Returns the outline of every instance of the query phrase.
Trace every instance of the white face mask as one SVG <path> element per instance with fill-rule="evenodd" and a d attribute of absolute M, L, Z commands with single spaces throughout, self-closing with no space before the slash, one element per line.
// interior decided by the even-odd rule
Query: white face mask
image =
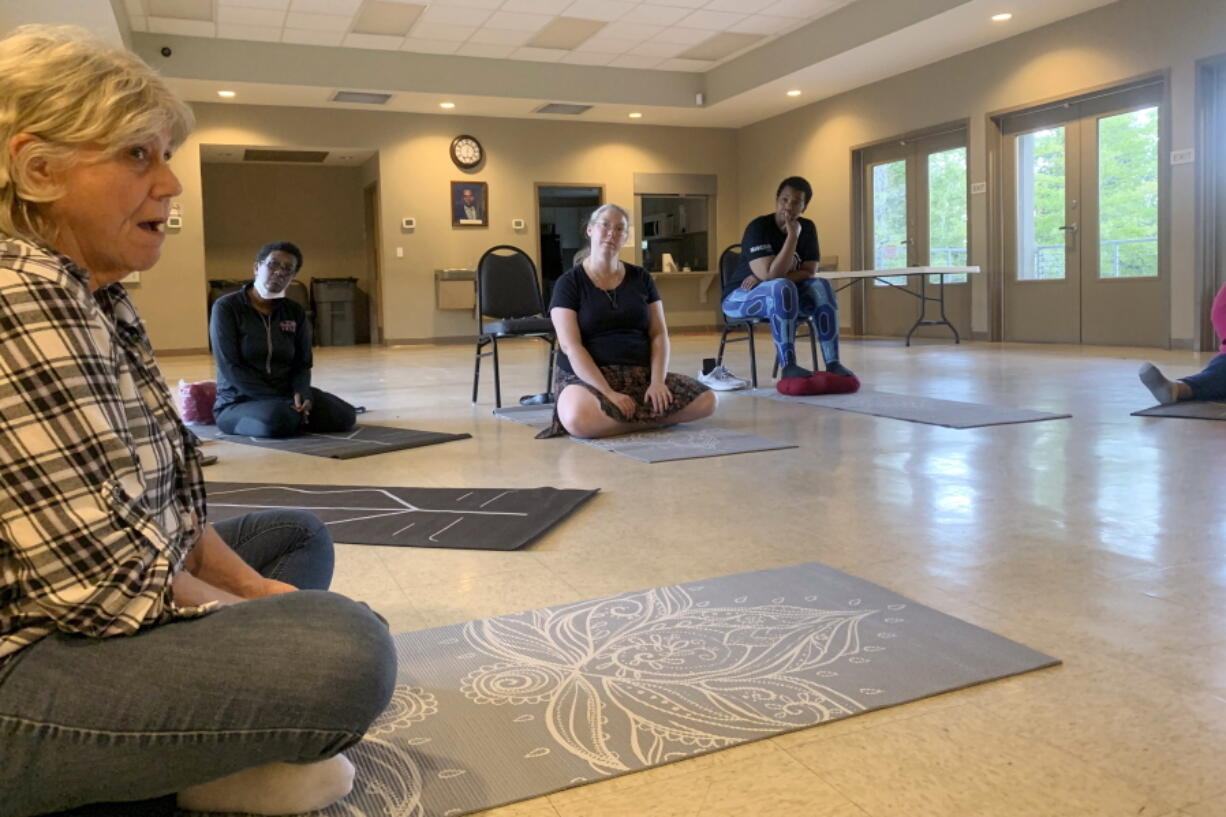
<path fill-rule="evenodd" d="M 278 292 L 272 292 L 266 288 L 265 281 L 261 278 L 257 278 L 254 282 L 254 287 L 261 298 L 268 300 L 272 300 L 285 298 L 288 287 Z"/>

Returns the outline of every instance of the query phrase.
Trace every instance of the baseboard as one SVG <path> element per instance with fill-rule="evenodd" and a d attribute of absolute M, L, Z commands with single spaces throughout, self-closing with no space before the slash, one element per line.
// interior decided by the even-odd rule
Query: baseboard
<path fill-rule="evenodd" d="M 425 338 L 415 338 L 399 339 L 395 338 L 385 339 L 381 345 L 385 347 L 406 346 L 445 345 L 474 344 L 476 339 L 474 335 L 464 335 L 460 336 L 444 336 Z"/>
<path fill-rule="evenodd" d="M 973 341 L 982 341 L 986 342 L 991 340 L 990 332 L 982 331 L 972 331 L 969 338 Z"/>
<path fill-rule="evenodd" d="M 157 357 L 171 357 L 197 355 L 206 355 L 211 353 L 209 347 L 202 347 L 200 348 L 159 349 L 155 350 Z"/>
<path fill-rule="evenodd" d="M 1170 348 L 1173 350 L 1184 350 L 1191 351 L 1196 350 L 1196 344 L 1193 338 L 1172 338 L 1170 342 Z"/>

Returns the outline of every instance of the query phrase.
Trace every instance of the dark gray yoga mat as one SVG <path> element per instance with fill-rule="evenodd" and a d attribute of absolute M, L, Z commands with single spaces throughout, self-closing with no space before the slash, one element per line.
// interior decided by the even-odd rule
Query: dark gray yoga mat
<path fill-rule="evenodd" d="M 601 439 L 586 439 L 571 437 L 574 441 L 649 463 L 718 456 L 798 447 L 794 444 L 785 443 L 699 423 L 685 423 L 673 426 Z M 540 430 L 548 426 L 552 420 L 553 406 L 506 407 L 494 410 L 494 415 Z"/>
<path fill-rule="evenodd" d="M 398 815 L 453 817 L 1059 663 L 1057 659 L 912 601 L 879 586 L 814 562 L 664 587 L 396 635 L 399 663 L 397 688 L 390 706 L 360 744 L 346 752 L 359 770 L 353 794 L 324 812 L 329 817 Z M 626 813 L 650 814 L 650 804 L 640 804 Z"/>
<path fill-rule="evenodd" d="M 326 433 L 308 433 L 292 437 L 276 439 L 224 434 L 214 426 L 192 426 L 198 437 L 328 458 L 348 459 L 470 438 L 468 433 L 446 433 L 372 425 L 360 425 L 346 432 Z"/>
<path fill-rule="evenodd" d="M 1070 418 L 1070 414 L 1057 414 L 1024 409 L 1019 409 L 870 390 L 862 390 L 853 394 L 802 396 L 783 395 L 771 388 L 754 390 L 748 393 L 756 397 L 764 397 L 782 402 L 796 403 L 953 428 L 972 428 L 994 425 L 1024 423 L 1055 419 Z"/>
<path fill-rule="evenodd" d="M 1135 416 L 1188 418 L 1211 420 L 1226 420 L 1226 402 L 1204 401 L 1193 401 L 1189 400 L 1166 405 L 1160 405 L 1131 413 Z"/>
<path fill-rule="evenodd" d="M 260 483 L 210 482 L 206 487 L 210 520 L 215 522 L 266 508 L 293 508 L 311 511 L 325 523 L 338 543 L 462 549 L 514 550 L 529 544 L 596 494 L 597 490 L 558 489 L 547 487 L 524 489 L 468 489 L 264 484 Z"/>

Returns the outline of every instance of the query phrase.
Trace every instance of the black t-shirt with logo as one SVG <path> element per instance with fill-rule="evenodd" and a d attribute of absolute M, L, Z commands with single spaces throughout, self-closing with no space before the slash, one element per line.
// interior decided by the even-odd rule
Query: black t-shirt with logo
<path fill-rule="evenodd" d="M 750 262 L 755 259 L 777 255 L 786 240 L 786 231 L 778 227 L 775 214 L 771 213 L 754 219 L 746 227 L 741 244 L 741 256 L 737 268 L 723 288 L 722 299 L 739 288 L 744 279 L 751 274 Z M 801 232 L 797 242 L 796 252 L 797 264 L 812 261 L 818 261 L 820 257 L 819 242 L 814 222 L 804 217 L 800 217 Z"/>
<path fill-rule="evenodd" d="M 598 366 L 619 365 L 650 366 L 651 358 L 649 305 L 660 299 L 654 280 L 643 267 L 626 263 L 624 280 L 613 290 L 602 290 L 595 286 L 581 265 L 577 265 L 558 278 L 552 292 L 550 308 L 560 307 L 576 311 L 582 344 Z M 568 358 L 559 351 L 557 362 L 559 370 L 574 374 Z"/>

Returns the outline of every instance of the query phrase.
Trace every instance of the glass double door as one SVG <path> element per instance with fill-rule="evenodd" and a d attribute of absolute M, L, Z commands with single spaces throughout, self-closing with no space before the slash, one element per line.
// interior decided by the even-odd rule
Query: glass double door
<path fill-rule="evenodd" d="M 1004 211 L 1004 336 L 1006 340 L 1114 345 L 1165 346 L 1169 345 L 1167 276 L 1161 262 L 1159 159 L 1161 85 L 1149 85 L 1035 112 L 1014 115 L 1003 120 L 1005 172 Z"/>
<path fill-rule="evenodd" d="M 965 266 L 968 262 L 968 202 L 966 130 L 960 129 L 942 134 L 892 142 L 865 149 L 861 154 L 865 266 L 877 270 L 922 266 Z M 904 335 L 913 326 L 922 302 L 897 288 L 905 287 L 918 292 L 923 282 L 930 296 L 942 285 L 939 275 L 922 282 L 917 275 L 874 279 L 864 287 L 864 331 L 869 334 Z M 945 275 L 945 314 L 963 336 L 970 335 L 970 299 L 965 275 Z M 918 335 L 950 336 L 947 327 L 917 329 Z M 937 307 L 929 304 L 930 317 L 936 317 Z"/>

